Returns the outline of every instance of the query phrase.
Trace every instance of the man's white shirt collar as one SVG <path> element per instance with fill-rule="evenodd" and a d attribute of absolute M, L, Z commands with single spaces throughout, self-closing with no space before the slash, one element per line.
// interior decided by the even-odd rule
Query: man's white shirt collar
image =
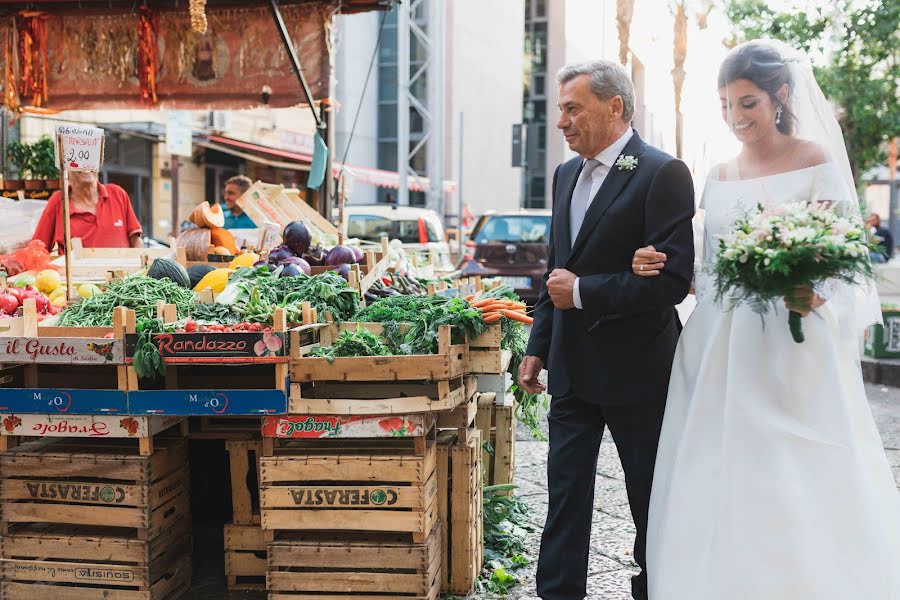
<path fill-rule="evenodd" d="M 633 136 L 634 130 L 629 126 L 624 134 L 609 146 L 597 154 L 593 158 L 603 165 L 610 169 L 613 167 L 615 162 L 622 153 L 630 140 Z"/>

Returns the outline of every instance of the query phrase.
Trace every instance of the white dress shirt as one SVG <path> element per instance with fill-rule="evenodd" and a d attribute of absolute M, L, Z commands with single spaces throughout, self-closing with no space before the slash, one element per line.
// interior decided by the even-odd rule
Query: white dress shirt
<path fill-rule="evenodd" d="M 596 195 L 618 158 L 622 153 L 633 135 L 633 130 L 629 126 L 625 133 L 609 146 L 597 154 L 594 159 L 601 163 L 591 172 L 592 182 L 590 190 L 590 197 L 592 203 Z M 583 309 L 579 288 L 579 278 L 576 277 L 573 288 L 573 301 L 576 309 Z M 585 208 L 585 214 L 590 207 L 589 203 Z M 574 245 L 575 239 L 573 236 L 572 243 Z"/>

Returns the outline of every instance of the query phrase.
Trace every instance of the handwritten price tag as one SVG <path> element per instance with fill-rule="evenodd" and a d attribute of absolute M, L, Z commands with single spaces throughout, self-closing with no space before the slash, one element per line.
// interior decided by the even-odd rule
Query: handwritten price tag
<path fill-rule="evenodd" d="M 68 170 L 92 171 L 98 171 L 103 159 L 103 141 L 104 131 L 100 128 L 78 125 L 65 125 L 57 127 L 57 136 L 60 141 L 59 148 L 61 165 Z"/>

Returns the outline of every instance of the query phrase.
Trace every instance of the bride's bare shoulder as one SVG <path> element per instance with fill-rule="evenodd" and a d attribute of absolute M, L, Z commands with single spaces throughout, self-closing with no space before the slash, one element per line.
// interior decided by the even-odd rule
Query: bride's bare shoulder
<path fill-rule="evenodd" d="M 822 146 L 815 142 L 809 140 L 799 139 L 794 139 L 791 151 L 793 166 L 797 169 L 801 169 L 808 168 L 824 164 L 830 161 L 827 151 Z"/>
<path fill-rule="evenodd" d="M 709 171 L 707 177 L 711 179 L 720 180 L 724 180 L 728 178 L 729 171 L 734 169 L 734 165 L 730 163 L 724 162 L 714 165 Z"/>

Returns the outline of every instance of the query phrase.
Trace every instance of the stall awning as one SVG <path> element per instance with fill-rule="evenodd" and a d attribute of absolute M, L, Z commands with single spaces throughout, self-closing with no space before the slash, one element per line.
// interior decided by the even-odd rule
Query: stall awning
<path fill-rule="evenodd" d="M 211 135 L 207 141 L 195 142 L 199 145 L 262 164 L 279 168 L 308 171 L 312 160 L 312 153 L 295 152 L 261 145 L 226 137 Z M 338 176 L 343 169 L 343 174 L 353 178 L 354 182 L 395 189 L 399 188 L 399 176 L 396 172 L 367 167 L 344 165 L 336 161 L 332 164 L 334 176 Z M 407 185 L 411 191 L 426 191 L 431 187 L 428 177 L 417 177 L 409 176 Z M 445 180 L 443 188 L 445 194 L 454 193 L 457 188 L 457 181 Z"/>

